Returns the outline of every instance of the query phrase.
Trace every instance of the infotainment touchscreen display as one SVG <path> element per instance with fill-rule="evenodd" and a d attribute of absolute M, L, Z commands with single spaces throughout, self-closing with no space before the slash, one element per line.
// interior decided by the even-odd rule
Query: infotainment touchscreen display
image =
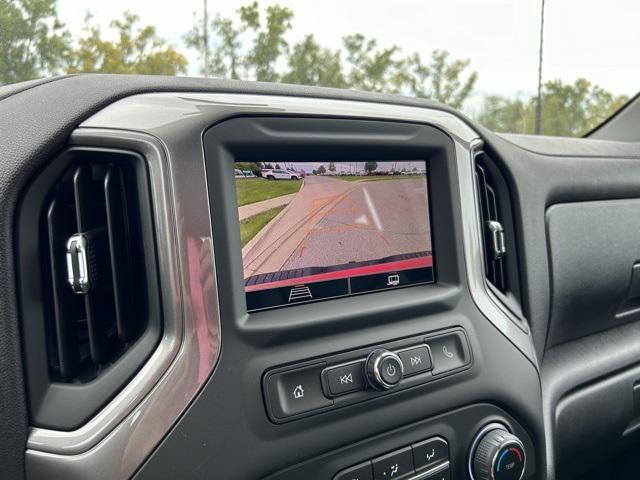
<path fill-rule="evenodd" d="M 235 173 L 247 310 L 252 311 L 380 291 L 433 282 L 434 276 L 429 206 L 427 162 L 423 161 L 395 161 L 339 162 L 323 162 L 235 163 Z"/>

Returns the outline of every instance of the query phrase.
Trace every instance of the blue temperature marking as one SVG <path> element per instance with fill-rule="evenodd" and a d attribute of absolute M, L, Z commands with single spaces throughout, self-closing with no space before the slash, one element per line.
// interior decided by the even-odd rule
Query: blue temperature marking
<path fill-rule="evenodd" d="M 497 472 L 501 471 L 500 470 L 501 461 L 502 461 L 504 457 L 509 451 L 508 447 L 500 456 L 498 461 L 497 468 Z"/>

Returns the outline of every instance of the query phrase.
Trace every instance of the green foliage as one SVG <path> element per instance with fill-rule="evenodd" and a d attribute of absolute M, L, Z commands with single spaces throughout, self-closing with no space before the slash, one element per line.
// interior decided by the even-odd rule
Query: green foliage
<path fill-rule="evenodd" d="M 455 108 L 461 108 L 471 93 L 477 79 L 477 72 L 471 72 L 463 81 L 463 77 L 470 64 L 470 60 L 457 60 L 449 61 L 449 52 L 442 50 L 436 50 L 432 52 L 430 65 L 423 64 L 418 53 L 408 58 L 408 66 L 411 73 L 410 80 L 411 93 L 418 97 L 432 99 Z"/>
<path fill-rule="evenodd" d="M 318 175 L 324 175 L 326 172 L 326 167 L 325 169 L 324 165 L 320 165 L 320 166 L 316 171 Z"/>
<path fill-rule="evenodd" d="M 544 83 L 542 91 L 542 107 L 541 130 L 542 135 L 561 136 L 581 136 L 605 120 L 629 100 L 627 96 L 616 96 L 596 85 L 592 84 L 584 78 L 579 78 L 572 84 L 564 83 L 560 80 L 554 80 Z M 536 99 L 510 99 L 498 96 L 489 96 L 486 100 L 478 120 L 489 129 L 499 132 L 521 133 L 534 134 Z"/>
<path fill-rule="evenodd" d="M 373 161 L 369 161 L 371 162 L 366 162 L 364 168 L 367 173 L 370 174 L 378 168 L 378 166 L 377 162 Z"/>
<path fill-rule="evenodd" d="M 405 58 L 399 46 L 380 47 L 375 39 L 368 38 L 359 33 L 343 37 L 343 50 L 334 50 L 321 46 L 311 33 L 291 47 L 285 38 L 292 25 L 293 13 L 290 9 L 276 4 L 261 10 L 257 1 L 238 9 L 234 19 L 223 18 L 218 15 L 209 25 L 213 46 L 210 64 L 207 70 L 217 77 L 357 89 L 368 91 L 391 93 L 407 93 L 426 98 L 432 98 L 459 108 L 470 95 L 477 77 L 475 72 L 466 75 L 469 65 L 469 60 L 450 60 L 448 52 L 435 50 L 428 65 L 423 64 L 418 53 Z M 201 20 L 197 19 L 196 24 L 185 38 L 188 46 L 202 51 L 205 39 Z"/>
<path fill-rule="evenodd" d="M 286 205 L 273 208 L 240 221 L 240 231 L 241 247 L 243 247 L 252 239 L 274 218 L 284 209 Z M 246 180 L 251 182 L 256 180 Z"/>
<path fill-rule="evenodd" d="M 330 87 L 343 88 L 347 86 L 347 82 L 344 76 L 342 69 L 341 52 L 338 50 L 334 51 L 320 46 L 315 40 L 313 35 L 309 34 L 302 41 L 294 45 L 288 57 L 288 70 L 282 77 L 282 82 L 287 83 L 310 85 L 318 85 Z"/>
<path fill-rule="evenodd" d="M 278 82 L 280 77 L 276 70 L 276 61 L 287 52 L 288 44 L 284 38 L 284 34 L 291 28 L 291 21 L 294 13 L 289 9 L 275 4 L 266 8 L 266 21 L 263 28 L 257 0 L 249 6 L 240 8 L 240 16 L 245 25 L 252 30 L 255 35 L 252 46 L 245 59 L 245 66 L 254 72 L 256 81 Z"/>
<path fill-rule="evenodd" d="M 0 0 L 0 84 L 7 84 L 59 73 L 69 52 L 70 36 L 57 16 L 56 0 Z"/>
<path fill-rule="evenodd" d="M 532 104 L 530 100 L 518 98 L 513 99 L 497 95 L 492 95 L 485 98 L 482 110 L 477 120 L 483 125 L 489 129 L 498 132 L 521 133 L 533 133 L 535 126 L 535 104 Z"/>
<path fill-rule="evenodd" d="M 257 164 L 259 163 L 251 162 L 236 162 L 235 164 L 235 168 L 245 171 L 249 170 L 250 171 L 255 175 L 259 177 L 260 175 L 261 177 L 261 167 Z"/>
<path fill-rule="evenodd" d="M 293 13 L 290 9 L 276 5 L 267 7 L 265 13 L 261 14 L 258 2 L 254 2 L 237 10 L 237 22 L 217 15 L 209 26 L 214 42 L 214 52 L 208 69 L 216 76 L 237 79 L 251 79 L 260 81 L 275 82 L 280 81 L 281 76 L 276 69 L 276 62 L 287 54 L 289 46 L 284 35 L 290 30 Z M 199 20 L 185 38 L 187 45 L 202 50 L 205 35 Z M 243 49 L 242 45 L 248 43 L 252 45 L 247 49 Z"/>
<path fill-rule="evenodd" d="M 334 172 L 336 171 L 336 167 L 334 162 L 330 162 L 329 165 L 328 170 L 332 172 Z"/>
<path fill-rule="evenodd" d="M 361 34 L 355 34 L 343 38 L 343 43 L 346 51 L 346 55 L 349 71 L 347 75 L 349 86 L 358 90 L 392 93 L 399 93 L 410 79 L 405 68 L 405 60 L 399 57 L 400 47 L 394 46 L 379 50 L 375 39 L 368 39 Z"/>
<path fill-rule="evenodd" d="M 124 12 L 122 19 L 112 21 L 110 25 L 118 34 L 118 40 L 110 41 L 102 38 L 102 33 L 97 25 L 91 24 L 91 16 L 87 15 L 85 23 L 85 35 L 79 41 L 79 47 L 71 54 L 68 73 L 85 72 L 173 75 L 186 72 L 187 62 L 186 58 L 156 34 L 155 27 L 151 26 L 138 27 L 139 17 L 129 12 Z"/>

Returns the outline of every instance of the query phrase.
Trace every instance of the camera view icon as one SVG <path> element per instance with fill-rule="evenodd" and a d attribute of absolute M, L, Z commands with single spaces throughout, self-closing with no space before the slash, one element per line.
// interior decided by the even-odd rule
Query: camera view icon
<path fill-rule="evenodd" d="M 303 285 L 301 286 L 296 286 L 291 289 L 289 296 L 289 302 L 296 301 L 311 299 L 313 298 L 309 287 Z"/>
<path fill-rule="evenodd" d="M 398 286 L 400 283 L 400 279 L 399 275 L 395 274 L 388 276 L 387 285 L 388 286 Z"/>

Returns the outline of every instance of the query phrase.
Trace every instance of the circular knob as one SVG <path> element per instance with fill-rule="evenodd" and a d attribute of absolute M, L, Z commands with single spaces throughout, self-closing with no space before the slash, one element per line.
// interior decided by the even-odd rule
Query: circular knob
<path fill-rule="evenodd" d="M 402 378 L 403 374 L 403 365 L 398 355 L 384 349 L 377 349 L 370 353 L 366 361 L 366 367 L 365 369 L 368 381 L 372 387 L 378 390 L 386 390 L 391 388 L 398 384 Z"/>
<path fill-rule="evenodd" d="M 477 436 L 471 451 L 470 468 L 473 480 L 520 480 L 524 473 L 526 457 L 524 447 L 518 437 L 508 432 L 502 425 L 494 424 L 482 430 Z"/>

